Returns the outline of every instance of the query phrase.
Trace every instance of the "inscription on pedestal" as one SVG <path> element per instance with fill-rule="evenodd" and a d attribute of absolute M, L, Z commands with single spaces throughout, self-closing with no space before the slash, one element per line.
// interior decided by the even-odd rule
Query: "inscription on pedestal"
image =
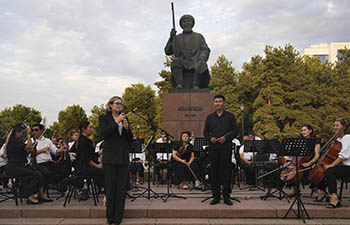
<path fill-rule="evenodd" d="M 167 93 L 163 95 L 163 129 L 167 130 L 170 133 L 178 140 L 179 136 L 182 131 L 190 131 L 194 133 L 195 137 L 203 137 L 203 132 L 205 121 L 207 116 L 214 111 L 213 104 L 213 100 L 214 94 L 207 92 L 191 92 L 189 93 Z"/>

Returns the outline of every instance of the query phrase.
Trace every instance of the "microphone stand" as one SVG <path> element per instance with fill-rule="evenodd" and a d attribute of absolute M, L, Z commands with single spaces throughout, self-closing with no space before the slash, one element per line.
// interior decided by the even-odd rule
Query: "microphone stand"
<path fill-rule="evenodd" d="M 158 130 L 160 130 L 165 133 L 165 134 L 171 138 L 175 138 L 165 130 L 161 128 L 156 125 L 151 121 L 147 119 L 141 115 L 135 112 L 135 110 L 131 110 L 130 112 L 134 114 L 138 117 L 145 121 L 145 122 L 153 128 L 153 135 L 149 140 L 144 150 L 146 150 L 150 143 L 151 143 L 155 136 L 155 132 Z M 137 196 L 139 197 L 143 196 L 144 197 L 146 196 L 143 195 L 147 193 L 147 197 L 146 197 L 148 200 L 152 197 L 157 198 L 160 196 L 156 192 L 151 189 L 150 184 L 150 178 L 151 174 L 150 173 L 151 165 L 151 161 L 149 156 L 148 163 L 149 166 L 148 171 L 148 188 L 142 193 Z M 153 196 L 150 195 L 151 191 L 153 194 Z M 136 199 L 136 198 L 132 200 L 132 201 Z"/>

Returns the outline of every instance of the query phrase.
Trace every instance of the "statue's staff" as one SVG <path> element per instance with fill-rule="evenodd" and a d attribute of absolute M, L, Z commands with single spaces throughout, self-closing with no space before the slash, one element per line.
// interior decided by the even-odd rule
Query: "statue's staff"
<path fill-rule="evenodd" d="M 173 30 L 175 30 L 175 20 L 174 9 L 174 5 L 172 1 L 171 4 L 172 16 Z"/>

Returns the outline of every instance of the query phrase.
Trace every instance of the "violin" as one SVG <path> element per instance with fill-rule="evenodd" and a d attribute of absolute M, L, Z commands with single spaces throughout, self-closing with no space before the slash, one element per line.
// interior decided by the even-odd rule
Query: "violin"
<path fill-rule="evenodd" d="M 330 165 L 333 161 L 335 161 L 338 156 L 338 155 L 342 148 L 342 146 L 341 142 L 337 141 L 337 138 L 341 136 L 341 135 L 345 130 L 349 128 L 350 124 L 350 123 L 348 123 L 340 129 L 337 133 L 333 135 L 327 143 L 321 148 L 320 152 L 321 156 L 311 171 L 308 177 L 308 180 L 315 184 L 319 184 L 323 179 L 325 175 L 325 167 L 326 165 Z"/>
<path fill-rule="evenodd" d="M 176 154 L 178 157 L 182 159 L 182 158 L 186 152 L 187 151 L 187 147 L 190 145 L 187 143 L 186 143 L 180 147 L 178 152 Z"/>
<path fill-rule="evenodd" d="M 30 167 L 34 169 L 37 167 L 37 163 L 36 159 L 37 153 L 37 149 L 38 141 L 42 138 L 44 134 L 47 130 L 46 128 L 35 142 L 32 147 L 31 156 L 31 160 L 29 164 L 29 168 Z"/>

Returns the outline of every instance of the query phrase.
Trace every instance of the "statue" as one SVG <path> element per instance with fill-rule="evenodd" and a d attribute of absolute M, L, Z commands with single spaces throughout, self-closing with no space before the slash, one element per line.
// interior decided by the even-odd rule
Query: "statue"
<path fill-rule="evenodd" d="M 183 15 L 180 19 L 180 25 L 183 30 L 181 34 L 176 35 L 176 32 L 173 21 L 173 27 L 170 33 L 170 37 L 165 47 L 165 54 L 175 56 L 171 64 L 171 82 L 174 89 L 191 89 L 208 88 L 210 77 L 207 62 L 210 54 L 210 50 L 202 35 L 193 31 L 192 29 L 195 23 L 193 16 L 189 15 Z"/>

